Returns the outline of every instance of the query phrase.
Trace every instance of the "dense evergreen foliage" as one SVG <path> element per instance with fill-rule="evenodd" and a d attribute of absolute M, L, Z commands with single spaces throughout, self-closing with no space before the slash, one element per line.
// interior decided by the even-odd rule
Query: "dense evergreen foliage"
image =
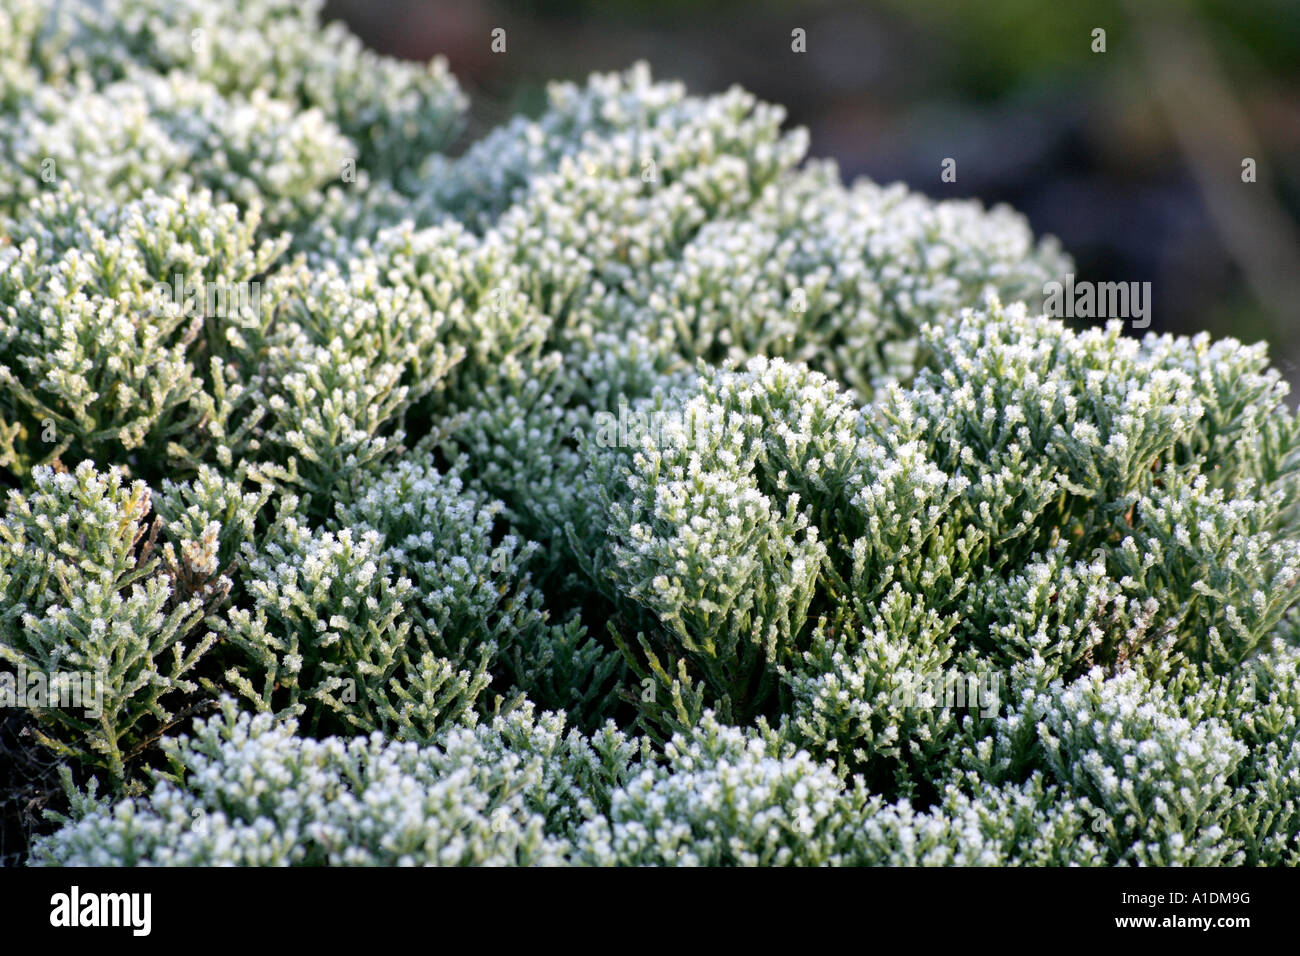
<path fill-rule="evenodd" d="M 551 89 L 549 107 L 453 154 L 465 101 L 446 68 L 383 60 L 299 1 L 113 0 L 86 5 L 0 0 L 0 471 L 11 489 L 0 517 L 0 660 L 6 673 L 91 674 L 103 688 L 99 715 L 57 705 L 30 709 L 36 740 L 61 760 L 72 807 L 32 848 L 33 863 L 273 864 L 1300 864 L 1299 424 L 1263 347 L 1199 337 L 1125 337 L 1118 323 L 1074 331 L 1031 307 L 1070 261 L 1014 213 L 841 178 L 832 165 L 805 160 L 805 135 L 741 89 L 699 98 L 641 68 Z"/>

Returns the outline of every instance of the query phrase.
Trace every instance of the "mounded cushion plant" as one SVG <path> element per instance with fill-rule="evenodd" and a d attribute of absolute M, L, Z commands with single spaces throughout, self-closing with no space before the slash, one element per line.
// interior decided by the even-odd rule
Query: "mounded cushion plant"
<path fill-rule="evenodd" d="M 30 862 L 65 864 L 1300 864 L 1299 423 L 1261 345 L 1064 326 L 1026 307 L 1070 261 L 1013 213 L 840 178 L 772 108 L 739 90 L 699 98 L 641 68 L 552 88 L 547 109 L 453 153 L 465 101 L 445 68 L 382 60 L 296 2 L 41 4 L 0 0 L 0 469 L 10 488 L 0 523 L 0 670 L 93 673 L 105 682 L 102 715 L 44 706 L 23 716 L 61 763 L 70 805 L 32 842 Z M 176 290 L 188 285 L 257 291 L 227 307 Z"/>

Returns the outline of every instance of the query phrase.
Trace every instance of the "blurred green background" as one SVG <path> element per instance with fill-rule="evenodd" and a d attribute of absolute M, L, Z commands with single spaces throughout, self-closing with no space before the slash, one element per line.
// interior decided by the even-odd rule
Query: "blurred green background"
<path fill-rule="evenodd" d="M 648 61 L 658 79 L 682 79 L 693 92 L 715 92 L 736 83 L 789 109 L 790 122 L 810 129 L 812 155 L 837 159 L 845 177 L 905 182 L 932 197 L 965 196 L 1012 204 L 1028 216 L 1037 232 L 1056 234 L 1075 258 L 1079 279 L 1153 282 L 1152 331 L 1211 333 L 1271 342 L 1274 359 L 1295 386 L 1300 380 L 1300 0 L 990 0 L 873 0 L 869 2 L 733 2 L 729 0 L 567 0 L 546 4 L 514 0 L 329 0 L 326 15 L 342 19 L 375 49 L 413 59 L 444 54 L 473 100 L 466 143 L 519 111 L 534 114 L 543 107 L 545 83 Z M 492 53 L 489 34 L 497 26 L 507 29 L 507 53 Z M 942 183 L 939 166 L 946 156 L 957 159 L 957 182 Z M 807 32 L 807 53 L 791 52 L 791 31 L 798 26 Z M 1258 182 L 1242 183 L 1244 157 L 1256 159 Z M 1106 53 L 1092 52 L 1094 28 L 1106 30 Z"/>

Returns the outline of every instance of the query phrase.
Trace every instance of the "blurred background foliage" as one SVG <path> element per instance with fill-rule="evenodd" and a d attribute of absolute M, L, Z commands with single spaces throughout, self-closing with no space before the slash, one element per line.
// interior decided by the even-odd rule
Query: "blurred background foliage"
<path fill-rule="evenodd" d="M 737 84 L 789 109 L 790 122 L 810 129 L 812 155 L 837 159 L 846 180 L 863 174 L 882 182 L 901 180 L 931 196 L 974 196 L 988 203 L 1009 202 L 1028 216 L 1037 232 L 1057 234 L 1075 258 L 1079 279 L 1153 282 L 1152 331 L 1211 333 L 1271 342 L 1275 360 L 1295 386 L 1300 380 L 1300 0 L 837 0 L 746 2 L 735 0 L 330 0 L 327 9 L 378 50 L 415 59 L 444 54 L 474 101 L 466 144 L 517 112 L 538 113 L 550 79 L 575 79 L 647 59 L 658 79 L 681 79 L 694 92 L 712 92 Z M 1258 182 L 1243 184 L 1240 167 L 1245 156 L 1257 160 Z M 507 31 L 507 52 L 492 53 L 489 34 L 499 26 Z M 957 159 L 957 182 L 940 181 L 943 158 Z M 791 30 L 807 31 L 807 53 L 791 52 Z M 1106 53 L 1092 52 L 1094 28 L 1106 29 Z"/>

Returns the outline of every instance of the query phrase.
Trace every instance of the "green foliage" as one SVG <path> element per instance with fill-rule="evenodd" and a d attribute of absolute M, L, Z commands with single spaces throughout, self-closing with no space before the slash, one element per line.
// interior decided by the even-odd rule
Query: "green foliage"
<path fill-rule="evenodd" d="M 396 192 L 394 182 L 432 151 L 446 147 L 459 131 L 464 99 L 442 60 L 419 66 L 376 56 L 338 25 L 319 26 L 320 4 L 265 0 L 240 4 L 143 0 L 61 4 L 6 0 L 0 19 L 15 27 L 0 87 L 0 144 L 0 211 L 14 211 L 50 183 L 67 182 L 77 189 L 129 201 L 151 188 L 204 187 L 244 207 L 258 202 L 275 224 L 303 224 L 319 209 L 352 201 L 326 197 L 324 189 Z"/>
<path fill-rule="evenodd" d="M 117 786 L 124 782 L 128 762 L 174 719 L 171 706 L 198 687 L 187 677 L 214 640 L 211 635 L 191 636 L 200 615 L 200 601 L 174 597 L 171 577 L 159 570 L 159 558 L 148 554 L 149 489 L 141 482 L 127 484 L 117 468 L 101 473 L 87 460 L 72 474 L 40 467 L 33 473 L 31 493 L 12 492 L 0 531 L 0 592 L 4 609 L 0 622 L 0 659 L 21 674 L 43 674 L 52 688 L 60 677 L 84 685 L 86 677 L 95 685 L 89 697 L 60 699 L 35 708 L 43 742 L 59 754 L 105 771 Z"/>
<path fill-rule="evenodd" d="M 33 708 L 42 742 L 62 759 L 72 809 L 31 848 L 34 863 L 1049 865 L 1300 863 L 1300 422 L 1262 346 L 1170 336 L 1126 337 L 1118 323 L 1074 332 L 1027 306 L 1069 261 L 1014 213 L 841 178 L 830 164 L 804 163 L 807 136 L 741 89 L 701 98 L 634 69 L 554 88 L 540 117 L 512 121 L 457 156 L 445 155 L 463 104 L 445 68 L 384 61 L 298 3 L 129 0 L 47 6 L 0 0 L 0 475 L 11 490 L 0 525 L 0 694 L 18 672 L 103 678 L 103 714 L 93 720 L 65 700 Z M 221 302 L 188 289 L 253 289 L 257 298 Z"/>
<path fill-rule="evenodd" d="M 257 215 L 241 216 L 232 205 L 214 203 L 209 193 L 154 195 L 121 206 L 93 200 L 64 188 L 37 201 L 9 231 L 11 245 L 0 247 L 0 464 L 19 474 L 62 457 L 126 462 L 129 456 L 151 464 L 190 467 L 205 457 L 225 466 L 251 448 L 251 395 L 237 373 L 268 324 L 257 278 L 283 250 L 283 243 L 256 240 Z"/>
<path fill-rule="evenodd" d="M 83 806 L 83 815 L 36 851 L 33 862 L 60 865 L 89 858 L 105 864 L 202 865 L 455 865 L 552 864 L 563 861 L 563 844 L 545 834 L 548 812 L 563 820 L 565 794 L 547 760 L 576 749 L 570 759 L 589 779 L 600 780 L 601 759 L 586 748 L 572 748 L 560 740 L 558 721 L 529 724 L 526 715 L 495 723 L 487 733 L 460 727 L 431 747 L 385 742 L 381 735 L 319 741 L 295 736 L 293 724 L 278 724 L 265 714 L 251 719 L 227 700 L 219 716 L 196 724 L 196 734 L 168 744 L 172 780 L 160 780 L 149 797 L 112 806 Z M 496 760 L 482 760 L 486 752 L 495 752 Z M 277 804 L 268 816 L 268 801 Z"/>

